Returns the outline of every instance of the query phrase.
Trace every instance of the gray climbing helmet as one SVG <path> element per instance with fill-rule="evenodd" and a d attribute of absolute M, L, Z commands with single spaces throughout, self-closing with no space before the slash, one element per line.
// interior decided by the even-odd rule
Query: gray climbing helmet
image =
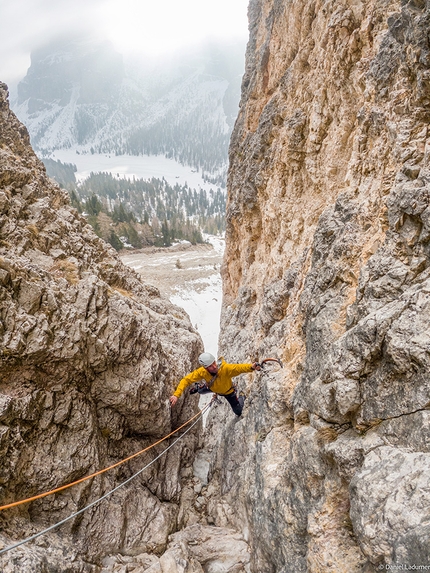
<path fill-rule="evenodd" d="M 216 359 L 212 354 L 205 352 L 200 355 L 198 359 L 199 364 L 204 367 L 208 367 L 216 361 Z"/>

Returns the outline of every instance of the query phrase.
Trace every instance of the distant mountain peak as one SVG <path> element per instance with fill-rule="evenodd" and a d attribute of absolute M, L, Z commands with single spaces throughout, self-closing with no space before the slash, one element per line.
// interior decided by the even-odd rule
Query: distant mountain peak
<path fill-rule="evenodd" d="M 181 162 L 211 173 L 227 167 L 227 151 L 231 132 L 238 109 L 241 76 L 243 72 L 244 46 L 207 43 L 201 49 L 180 53 L 169 59 L 165 57 L 156 67 L 152 61 L 126 62 L 109 42 L 96 42 L 84 37 L 56 41 L 33 52 L 28 73 L 18 86 L 18 97 L 13 107 L 18 116 L 28 128 L 34 148 L 42 155 L 48 155 L 56 149 L 75 148 L 81 151 L 122 154 L 164 154 Z"/>

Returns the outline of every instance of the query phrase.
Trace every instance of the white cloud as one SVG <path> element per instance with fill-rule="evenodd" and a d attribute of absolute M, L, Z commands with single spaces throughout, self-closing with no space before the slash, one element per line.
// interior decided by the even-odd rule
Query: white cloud
<path fill-rule="evenodd" d="M 99 36 L 107 36 L 121 53 L 134 51 L 156 54 L 170 51 L 178 47 L 195 43 L 207 37 L 247 37 L 247 10 L 248 0 L 12 0 L 0 0 L 0 80 L 13 83 L 24 76 L 30 63 L 30 51 L 63 34 L 84 31 Z"/>
<path fill-rule="evenodd" d="M 137 49 L 151 53 L 158 53 L 168 51 L 172 48 L 197 42 L 207 37 L 244 37 L 247 30 L 247 0 L 166 0 L 162 1 L 144 0 L 123 0 L 119 5 L 117 0 L 110 0 L 103 13 L 104 27 L 115 44 L 126 49 Z"/>

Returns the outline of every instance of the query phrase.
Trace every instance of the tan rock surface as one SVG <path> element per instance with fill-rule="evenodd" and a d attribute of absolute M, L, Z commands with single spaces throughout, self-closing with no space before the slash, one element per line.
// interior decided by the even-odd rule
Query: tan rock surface
<path fill-rule="evenodd" d="M 213 457 L 209 487 L 214 493 L 207 509 L 215 524 L 240 529 L 251 544 L 251 571 L 276 573 L 371 571 L 401 563 L 425 565 L 430 562 L 428 539 L 429 502 L 405 491 L 428 487 L 429 449 L 415 437 L 428 423 L 411 417 L 416 411 L 426 415 L 430 402 L 428 342 L 430 338 L 429 267 L 430 158 L 429 153 L 430 86 L 429 3 L 421 1 L 321 1 L 251 0 L 249 7 L 250 34 L 240 110 L 230 146 L 226 246 L 223 271 L 224 291 L 220 349 L 228 361 L 243 361 L 273 355 L 282 359 L 286 368 L 268 375 L 255 374 L 239 383 L 247 398 L 243 420 L 235 421 L 226 407 L 218 408 L 209 425 Z M 417 466 L 413 483 L 402 477 L 416 454 Z M 377 438 L 363 445 L 363 436 L 377 427 Z M 387 441 L 395 447 L 392 454 L 377 453 Z M 406 423 L 411 437 L 403 434 Z M 401 454 L 402 447 L 415 453 Z M 381 543 L 372 537 L 377 531 Z"/>
<path fill-rule="evenodd" d="M 138 255 L 139 273 L 126 267 L 112 249 L 97 237 L 69 203 L 67 195 L 51 182 L 30 147 L 26 131 L 9 110 L 6 86 L 0 83 L 0 206 L 0 451 L 3 459 L 0 469 L 0 505 L 43 492 L 78 479 L 110 465 L 150 445 L 196 413 L 199 399 L 184 397 L 172 412 L 168 399 L 181 376 L 194 367 L 203 344 L 184 311 L 168 302 L 168 296 L 191 280 L 195 288 L 219 270 L 220 254 L 209 246 L 183 247 Z M 192 473 L 195 451 L 200 444 L 201 422 L 135 480 L 59 528 L 0 556 L 0 569 L 6 573 L 45 573 L 49 571 L 108 573 L 148 572 L 157 573 L 202 573 L 249 573 L 249 551 L 242 536 L 233 531 L 207 526 L 205 510 L 209 494 L 205 483 Z M 73 514 L 123 482 L 160 455 L 169 441 L 122 466 L 61 493 L 0 513 L 0 549 L 39 532 Z M 162 285 L 163 297 L 155 285 Z"/>
<path fill-rule="evenodd" d="M 172 415 L 168 399 L 181 372 L 191 369 L 203 345 L 184 311 L 161 297 L 157 289 L 142 282 L 137 273 L 123 265 L 114 251 L 96 236 L 83 218 L 70 206 L 67 195 L 48 179 L 44 168 L 31 149 L 25 128 L 18 122 L 8 106 L 6 85 L 0 84 L 0 358 L 0 426 L 2 461 L 0 472 L 0 501 L 2 505 L 66 484 L 120 460 L 154 442 L 197 412 L 197 401 L 184 399 Z M 46 571 L 46 567 L 70 571 L 95 571 L 100 560 L 109 553 L 132 554 L 164 550 L 169 534 L 177 529 L 180 506 L 182 473 L 193 464 L 193 453 L 200 440 L 195 430 L 131 484 L 48 536 L 40 545 L 53 548 L 49 552 L 26 546 L 0 557 L 1 569 L 26 572 Z M 4 546 L 57 522 L 90 503 L 126 479 L 162 451 L 160 447 L 111 472 L 58 494 L 1 514 L 1 542 Z"/>
<path fill-rule="evenodd" d="M 126 492 L 65 531 L 76 535 L 78 552 L 67 553 L 69 571 L 95 570 L 97 561 L 110 571 L 222 571 L 222 553 L 211 563 L 205 561 L 213 543 L 190 544 L 192 529 L 216 525 L 212 538 L 226 534 L 225 542 L 250 552 L 249 563 L 228 562 L 226 571 L 244 570 L 253 573 L 367 573 L 400 565 L 429 566 L 429 471 L 430 177 L 428 124 L 430 119 L 430 6 L 423 0 L 329 0 L 251 0 L 249 8 L 250 33 L 240 112 L 231 142 L 221 352 L 230 362 L 279 356 L 285 368 L 240 377 L 239 388 L 247 396 L 243 417 L 236 419 L 224 402 L 208 418 L 204 457 L 212 456 L 207 483 L 195 483 L 191 467 L 195 443 L 191 439 L 180 453 L 176 450 L 144 480 L 132 498 Z M 132 450 L 170 425 L 167 407 L 155 408 L 166 399 L 178 372 L 187 369 L 201 346 L 187 319 L 119 263 L 67 205 L 58 188 L 45 193 L 46 177 L 28 147 L 20 124 L 4 133 L 0 174 L 4 261 L 1 265 L 4 361 L 0 406 L 0 448 L 7 453 L 2 479 L 4 499 L 31 491 L 40 480 L 51 483 L 59 472 L 68 477 Z M 44 515 L 59 517 L 111 485 L 107 481 L 35 506 L 29 515 L 21 511 L 6 524 L 13 535 L 43 523 Z M 50 536 L 46 545 L 23 549 L 18 558 L 29 567 L 58 561 L 64 546 L 58 536 Z M 51 444 L 75 444 L 61 465 Z M 2 100 L 2 122 L 12 116 Z M 167 539 L 175 524 L 186 529 Z M 142 508 L 147 507 L 152 521 L 143 519 Z M 182 418 L 194 407 L 185 402 Z M 125 393 L 119 400 L 118 379 Z M 47 428 L 42 436 L 34 426 Z M 139 404 L 148 405 L 143 417 Z"/>

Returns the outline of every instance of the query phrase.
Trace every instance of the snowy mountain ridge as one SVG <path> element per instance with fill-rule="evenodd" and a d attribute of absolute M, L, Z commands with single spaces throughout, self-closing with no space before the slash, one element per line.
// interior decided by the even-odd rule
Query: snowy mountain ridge
<path fill-rule="evenodd" d="M 243 46 L 223 46 L 207 45 L 197 54 L 180 54 L 157 65 L 146 62 L 126 62 L 108 43 L 98 44 L 74 40 L 48 46 L 33 53 L 30 69 L 18 88 L 18 96 L 13 105 L 14 111 L 29 130 L 32 144 L 40 155 L 47 156 L 60 149 L 74 149 L 81 153 L 102 153 L 139 155 L 143 154 L 152 155 L 163 154 L 187 165 L 213 173 L 227 166 L 227 150 L 234 119 L 237 113 L 243 64 Z"/>

